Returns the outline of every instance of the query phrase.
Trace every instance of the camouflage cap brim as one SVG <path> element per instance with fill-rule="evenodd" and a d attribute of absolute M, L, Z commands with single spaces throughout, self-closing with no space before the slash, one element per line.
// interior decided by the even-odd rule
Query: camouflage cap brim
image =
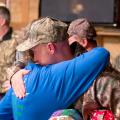
<path fill-rule="evenodd" d="M 19 51 L 23 52 L 28 50 L 34 47 L 39 44 L 39 41 L 33 44 L 31 44 L 31 40 L 29 38 L 27 41 L 26 39 L 23 43 L 19 44 L 16 48 L 17 51 Z"/>

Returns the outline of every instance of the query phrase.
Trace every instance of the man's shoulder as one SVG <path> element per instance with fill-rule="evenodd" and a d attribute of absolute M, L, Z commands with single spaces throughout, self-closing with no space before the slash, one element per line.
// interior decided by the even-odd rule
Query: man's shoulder
<path fill-rule="evenodd" d="M 8 53 L 8 55 L 12 53 L 15 53 L 16 49 L 17 43 L 15 39 L 11 40 L 3 41 L 0 43 L 0 52 L 7 53 Z"/>
<path fill-rule="evenodd" d="M 113 89 L 114 87 L 119 85 L 120 87 L 120 73 L 116 71 L 111 72 L 107 71 L 104 72 L 99 76 L 97 82 L 98 80 L 98 85 L 103 84 L 101 85 L 105 87 L 105 85 L 108 85 L 112 87 Z"/>
<path fill-rule="evenodd" d="M 40 65 L 36 64 L 32 62 L 29 62 L 25 67 L 25 69 L 31 70 L 36 69 L 41 69 L 43 67 Z"/>
<path fill-rule="evenodd" d="M 1 42 L 0 43 L 1 46 L 8 46 L 9 49 L 10 46 L 14 46 L 12 47 L 15 48 L 17 44 L 16 36 L 14 32 L 12 32 L 11 35 L 12 36 L 8 38 L 10 39 L 6 39 Z"/>
<path fill-rule="evenodd" d="M 106 48 L 100 47 L 99 46 L 94 48 L 90 51 L 92 52 L 96 51 L 97 52 L 101 52 L 110 54 L 109 53 L 109 52 Z"/>
<path fill-rule="evenodd" d="M 102 57 L 109 58 L 110 54 L 108 50 L 102 47 L 96 47 L 91 50 L 80 55 L 80 56 L 84 56 L 84 59 L 86 55 L 88 57 L 91 56 L 89 57 L 93 56 L 99 58 L 97 57 Z M 99 60 L 99 59 L 98 58 L 98 60 Z"/>

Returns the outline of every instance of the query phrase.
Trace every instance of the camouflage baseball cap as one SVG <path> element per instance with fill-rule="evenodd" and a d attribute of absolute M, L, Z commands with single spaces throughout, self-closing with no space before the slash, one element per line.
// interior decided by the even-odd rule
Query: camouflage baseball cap
<path fill-rule="evenodd" d="M 53 42 L 58 42 L 66 40 L 68 36 L 67 32 L 67 28 L 68 28 L 67 24 L 58 20 L 50 18 L 51 17 L 47 17 L 43 18 L 33 21 L 29 27 L 29 28 L 26 33 L 24 37 L 22 36 L 21 40 L 22 39 L 24 38 L 24 42 L 23 42 L 19 45 L 18 45 L 16 49 L 19 51 L 25 51 L 30 49 L 38 45 L 39 44 Z"/>
<path fill-rule="evenodd" d="M 92 26 L 92 22 L 91 24 L 87 19 L 83 18 L 79 18 L 81 19 L 77 19 L 71 22 L 69 28 L 68 27 L 68 32 L 69 36 L 76 35 L 74 34 L 79 35 L 79 36 L 82 40 L 84 38 L 91 39 L 95 40 L 96 35 L 96 31 L 93 25 Z M 73 42 L 75 42 L 74 40 Z"/>

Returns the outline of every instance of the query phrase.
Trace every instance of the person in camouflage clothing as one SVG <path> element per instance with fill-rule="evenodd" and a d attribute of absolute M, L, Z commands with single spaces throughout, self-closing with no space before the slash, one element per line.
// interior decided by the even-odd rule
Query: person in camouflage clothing
<path fill-rule="evenodd" d="M 26 53 L 22 54 L 24 53 L 18 53 L 22 55 L 18 57 L 17 58 L 16 60 L 16 47 L 20 41 L 17 41 L 16 39 L 16 35 L 14 31 L 13 33 L 13 29 L 10 26 L 10 13 L 9 9 L 4 6 L 0 6 L 0 56 L 1 54 L 0 61 L 0 99 L 4 94 L 10 87 L 10 82 L 9 80 L 12 74 L 19 69 L 24 66 L 26 59 L 25 55 Z"/>
<path fill-rule="evenodd" d="M 115 120 L 119 120 L 120 118 L 120 96 L 119 98 L 120 92 L 120 73 L 114 69 L 110 68 L 112 69 L 106 69 L 94 82 L 90 89 L 84 94 L 83 101 L 83 109 L 82 107 L 84 118 L 85 120 L 89 120 L 87 119 L 90 118 L 91 115 L 94 110 L 111 110 L 113 112 L 115 119 Z"/>
<path fill-rule="evenodd" d="M 112 67 L 111 68 L 111 64 L 109 64 L 103 73 L 95 80 L 93 84 L 84 95 L 80 97 L 80 98 L 75 104 L 75 108 L 80 110 L 82 112 L 84 120 L 89 120 L 90 118 L 90 117 L 94 111 L 95 110 L 110 110 L 113 112 L 115 119 L 116 120 L 120 120 L 120 96 L 119 98 L 120 92 L 120 72 L 119 72 Z M 86 49 L 86 51 L 89 51 L 94 48 L 97 47 L 96 36 L 96 32 L 93 26 L 88 20 L 84 19 L 81 18 L 81 19 L 74 20 L 70 25 L 68 31 L 68 33 L 70 37 L 69 39 L 69 43 L 72 44 L 75 42 L 79 43 L 79 45 L 80 45 Z"/>
<path fill-rule="evenodd" d="M 13 32 L 11 27 L 9 26 L 10 22 L 10 14 L 9 10 L 5 7 L 4 6 L 0 6 L 0 53 L 1 57 L 0 62 L 0 93 L 2 93 L 6 92 L 6 91 L 9 87 L 6 89 L 7 88 L 3 85 L 6 84 L 5 81 L 8 80 L 7 77 L 7 69 L 12 65 L 14 60 L 15 60 L 15 54 L 14 54 L 16 50 L 15 49 L 16 44 L 17 46 L 17 42 L 14 38 L 13 40 Z"/>

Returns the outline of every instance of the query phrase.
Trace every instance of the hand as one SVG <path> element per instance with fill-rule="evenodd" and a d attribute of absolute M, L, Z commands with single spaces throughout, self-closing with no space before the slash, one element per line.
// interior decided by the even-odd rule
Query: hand
<path fill-rule="evenodd" d="M 18 66 L 14 65 L 8 68 L 7 69 L 7 79 L 10 80 L 12 75 L 16 72 L 20 70 L 21 68 Z"/>
<path fill-rule="evenodd" d="M 24 83 L 23 79 L 22 79 L 24 75 L 28 74 L 30 71 L 28 70 L 27 70 L 24 69 L 20 70 L 12 76 L 11 83 L 12 83 L 12 87 L 15 93 L 16 97 L 20 98 L 20 99 L 24 97 L 25 97 L 26 92 Z"/>

